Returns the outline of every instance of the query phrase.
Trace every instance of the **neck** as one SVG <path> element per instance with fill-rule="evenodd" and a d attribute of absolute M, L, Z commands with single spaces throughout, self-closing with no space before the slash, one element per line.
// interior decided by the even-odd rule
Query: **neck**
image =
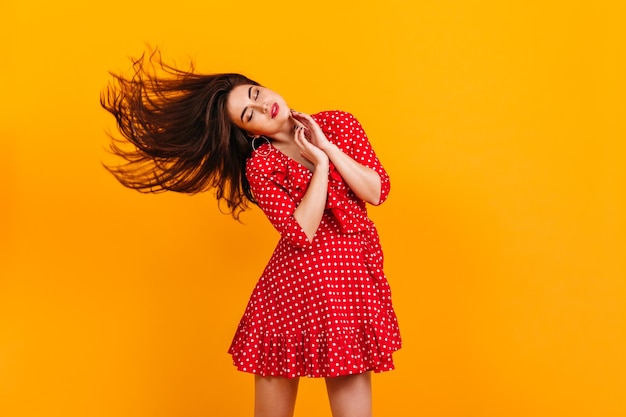
<path fill-rule="evenodd" d="M 294 142 L 294 133 L 296 126 L 302 126 L 302 124 L 296 121 L 294 118 L 290 117 L 288 121 L 285 125 L 285 128 L 270 137 L 271 141 L 276 143 L 289 144 Z"/>

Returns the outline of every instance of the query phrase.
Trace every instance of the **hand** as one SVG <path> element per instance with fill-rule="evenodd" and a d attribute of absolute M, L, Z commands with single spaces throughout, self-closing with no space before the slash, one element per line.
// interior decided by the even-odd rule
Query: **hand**
<path fill-rule="evenodd" d="M 295 130 L 294 137 L 295 142 L 299 149 L 301 155 L 312 163 L 316 169 L 320 167 L 328 167 L 329 163 L 329 159 L 325 152 L 309 141 L 305 135 L 305 127 L 297 126 Z"/>
<path fill-rule="evenodd" d="M 291 114 L 293 118 L 305 128 L 305 136 L 311 143 L 325 152 L 325 151 L 331 144 L 328 140 L 318 124 L 311 116 L 306 114 L 291 110 Z"/>

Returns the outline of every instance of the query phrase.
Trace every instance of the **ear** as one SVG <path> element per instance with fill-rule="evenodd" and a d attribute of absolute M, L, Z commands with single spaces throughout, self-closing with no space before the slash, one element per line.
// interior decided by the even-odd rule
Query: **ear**
<path fill-rule="evenodd" d="M 246 132 L 246 134 L 249 138 L 253 140 L 258 138 L 261 136 L 259 135 L 255 135 L 249 132 Z"/>

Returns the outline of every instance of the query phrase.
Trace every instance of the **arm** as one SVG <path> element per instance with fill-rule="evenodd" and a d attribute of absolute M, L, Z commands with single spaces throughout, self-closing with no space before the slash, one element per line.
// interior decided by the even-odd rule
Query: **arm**
<path fill-rule="evenodd" d="M 328 141 L 328 144 L 322 149 L 333 163 L 337 170 L 353 192 L 361 199 L 371 204 L 376 205 L 380 204 L 381 190 L 381 179 L 378 173 L 372 169 L 359 163 L 349 156 L 344 153 L 341 149 Z"/>
<path fill-rule="evenodd" d="M 298 128 L 295 134 L 295 141 L 304 157 L 314 163 L 314 169 L 312 177 L 306 192 L 300 203 L 294 212 L 294 217 L 301 227 L 309 240 L 312 241 L 321 221 L 325 209 L 328 186 L 328 177 L 329 163 L 328 156 L 318 148 L 312 145 L 304 136 L 304 129 Z"/>
<path fill-rule="evenodd" d="M 387 197 L 389 190 L 389 177 L 376 156 L 359 122 L 351 114 L 340 112 L 341 118 L 337 120 L 338 129 L 348 134 L 352 145 L 350 154 L 346 154 L 343 150 L 328 140 L 317 123 L 309 116 L 305 114 L 294 112 L 293 116 L 307 128 L 310 133 L 311 141 L 326 153 L 343 179 L 353 192 L 361 199 L 373 205 L 381 204 Z"/>
<path fill-rule="evenodd" d="M 258 204 L 270 222 L 282 237 L 295 247 L 304 248 L 309 247 L 319 226 L 324 212 L 326 202 L 328 186 L 328 158 L 321 150 L 317 149 L 306 140 L 302 130 L 297 130 L 294 139 L 303 156 L 313 162 L 314 170 L 308 186 L 298 203 L 284 185 L 279 178 L 267 171 L 264 164 L 247 166 L 246 173 L 250 188 L 256 199 Z"/>

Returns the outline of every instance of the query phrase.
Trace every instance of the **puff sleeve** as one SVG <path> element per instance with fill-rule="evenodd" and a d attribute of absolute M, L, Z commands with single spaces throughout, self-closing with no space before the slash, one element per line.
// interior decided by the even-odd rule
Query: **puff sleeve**
<path fill-rule="evenodd" d="M 293 216 L 299 202 L 293 196 L 305 195 L 306 187 L 306 182 L 289 180 L 289 170 L 287 166 L 274 165 L 276 169 L 269 173 L 256 169 L 248 164 L 247 175 L 251 190 L 255 197 L 259 206 L 270 222 L 283 238 L 295 247 L 304 248 L 310 247 L 311 243 L 300 225 Z M 289 188 L 298 188 L 298 190 L 289 190 Z"/>

